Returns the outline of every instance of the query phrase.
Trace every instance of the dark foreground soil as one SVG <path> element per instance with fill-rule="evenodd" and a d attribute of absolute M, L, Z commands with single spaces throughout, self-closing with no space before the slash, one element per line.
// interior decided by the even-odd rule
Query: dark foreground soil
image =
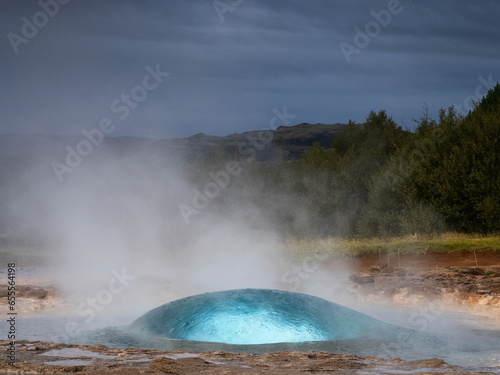
<path fill-rule="evenodd" d="M 295 352 L 295 351 L 260 354 L 213 352 L 200 353 L 168 352 L 146 349 L 111 349 L 101 345 L 87 346 L 66 345 L 47 342 L 35 342 L 19 341 L 16 350 L 17 363 L 12 367 L 4 361 L 0 363 L 0 373 L 37 374 L 188 374 L 279 374 L 285 375 L 302 374 L 382 374 L 386 373 L 397 374 L 441 374 L 445 373 L 464 374 L 485 374 L 489 372 L 465 371 L 460 367 L 448 365 L 441 359 L 428 359 L 408 362 L 398 359 L 385 359 L 319 352 Z M 55 350 L 68 349 L 73 348 L 73 356 L 57 356 Z M 8 350 L 8 341 L 0 341 L 2 353 Z"/>

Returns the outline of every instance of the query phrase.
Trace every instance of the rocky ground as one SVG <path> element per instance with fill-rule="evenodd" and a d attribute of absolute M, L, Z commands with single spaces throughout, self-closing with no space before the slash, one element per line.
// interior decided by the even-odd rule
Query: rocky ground
<path fill-rule="evenodd" d="M 404 306 L 421 306 L 432 302 L 438 304 L 442 308 L 446 308 L 494 317 L 500 317 L 500 268 L 496 273 L 485 275 L 483 269 L 470 268 L 421 270 L 396 268 L 390 272 L 378 270 L 354 274 L 349 278 L 352 282 L 350 289 L 361 301 L 376 302 L 386 299 L 395 305 Z"/>
<path fill-rule="evenodd" d="M 494 319 L 500 320 L 500 252 L 479 252 L 476 257 L 467 252 L 461 253 L 415 254 L 403 256 L 398 259 L 394 259 L 388 265 L 384 258 L 380 259 L 378 255 L 364 256 L 357 264 L 357 269 L 350 277 L 351 284 L 350 289 L 361 301 L 379 302 L 385 300 L 389 303 L 401 306 L 422 306 L 434 302 L 442 308 L 482 315 Z"/>
<path fill-rule="evenodd" d="M 457 374 L 485 374 L 489 372 L 475 371 L 465 371 L 460 367 L 448 365 L 441 359 L 430 359 L 407 362 L 399 359 L 385 359 L 319 352 L 299 352 L 293 351 L 262 354 L 230 353 L 216 351 L 202 353 L 168 352 L 146 349 L 117 349 L 107 348 L 101 345 L 85 346 L 58 344 L 47 342 L 35 342 L 19 341 L 16 350 L 17 362 L 13 367 L 5 362 L 0 362 L 0 373 L 37 374 L 49 373 L 56 374 L 78 373 L 83 374 L 255 374 L 329 374 L 333 373 L 344 374 L 409 374 L 413 373 L 428 374 L 452 373 Z M 9 347 L 8 341 L 1 341 L 2 352 L 6 352 Z"/>
<path fill-rule="evenodd" d="M 43 342 L 17 341 L 15 367 L 9 366 L 5 355 L 0 360 L 0 373 L 29 373 L 138 374 L 289 374 L 309 373 L 322 374 L 335 372 L 342 374 L 405 373 L 482 373 L 464 371 L 458 367 L 451 366 L 438 359 L 407 362 L 397 359 L 364 358 L 351 355 L 305 352 L 287 352 L 263 354 L 255 354 L 215 352 L 201 353 L 169 352 L 136 348 L 120 349 L 107 348 L 101 345 L 81 346 Z M 435 308 L 447 308 L 453 311 L 463 311 L 484 316 L 500 324 L 500 254 L 493 252 L 485 252 L 472 259 L 470 253 L 458 254 L 414 254 L 383 262 L 379 255 L 368 255 L 352 260 L 352 272 L 347 286 L 351 294 L 361 301 L 411 307 L 435 304 Z M 50 284 L 37 280 L 18 284 L 16 306 L 24 313 L 35 313 L 61 307 L 64 302 L 61 293 Z M 0 290 L 2 313 L 7 314 L 7 285 L 1 285 Z M 9 346 L 9 341 L 0 341 L 2 353 L 7 353 Z"/>

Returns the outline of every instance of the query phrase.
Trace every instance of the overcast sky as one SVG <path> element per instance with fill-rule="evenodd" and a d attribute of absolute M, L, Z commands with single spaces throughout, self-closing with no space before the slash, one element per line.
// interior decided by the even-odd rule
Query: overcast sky
<path fill-rule="evenodd" d="M 485 86 L 500 80 L 500 0 L 432 0 L 357 0 L 162 0 L 59 0 L 62 4 L 49 0 L 0 0 L 0 133 L 30 133 L 81 134 L 82 130 L 97 128 L 102 119 L 110 118 L 116 126 L 111 136 L 182 137 L 200 133 L 223 135 L 285 124 L 312 123 L 362 122 L 371 110 L 385 109 L 401 126 L 412 127 L 426 103 L 434 117 L 439 108 L 464 104 L 464 99 L 487 93 Z M 160 76 L 145 78 L 152 69 L 162 72 Z M 278 116 L 285 108 L 289 117 Z M 133 93 L 135 98 L 122 99 Z"/>

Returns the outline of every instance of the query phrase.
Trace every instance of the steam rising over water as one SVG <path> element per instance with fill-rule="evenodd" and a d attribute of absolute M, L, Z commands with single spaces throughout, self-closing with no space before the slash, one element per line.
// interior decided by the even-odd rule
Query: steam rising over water
<path fill-rule="evenodd" d="M 231 352 L 264 353 L 290 350 L 309 351 L 324 351 L 332 353 L 341 353 L 388 358 L 400 358 L 406 360 L 415 360 L 429 358 L 442 358 L 448 363 L 474 369 L 488 367 L 487 371 L 494 371 L 500 362 L 500 331 L 491 329 L 488 325 L 478 323 L 477 318 L 455 314 L 443 314 L 434 321 L 427 332 L 420 332 L 384 323 L 366 316 L 366 323 L 374 329 L 357 337 L 339 337 L 335 340 L 325 341 L 292 342 L 246 345 L 172 339 L 138 329 L 131 329 L 129 323 L 134 319 L 121 313 L 111 315 L 105 320 L 101 314 L 92 324 L 94 328 L 85 330 L 70 337 L 65 330 L 66 323 L 76 317 L 39 315 L 34 317 L 24 316 L 19 317 L 19 332 L 18 339 L 51 341 L 72 344 L 101 344 L 111 347 L 125 348 L 129 347 L 152 348 L 163 350 L 207 351 L 220 350 Z M 408 311 L 391 308 L 391 314 L 386 319 L 402 322 L 408 315 Z M 335 304 L 343 311 L 348 311 L 354 317 L 364 315 Z M 6 321 L 0 323 L 0 329 L 5 329 Z"/>
<path fill-rule="evenodd" d="M 151 301 L 151 307 L 163 301 L 201 292 L 242 287 L 278 288 L 282 275 L 281 251 L 282 240 L 249 200 L 247 193 L 253 189 L 249 181 L 232 179 L 227 188 L 196 214 L 191 217 L 191 222 L 187 225 L 179 210 L 179 203 L 191 204 L 195 189 L 202 189 L 209 172 L 217 173 L 218 169 L 199 172 L 196 182 L 184 174 L 182 157 L 166 150 L 156 153 L 146 149 L 133 150 L 107 147 L 105 144 L 85 159 L 60 184 L 49 165 L 56 158 L 47 150 L 48 155 L 38 155 L 30 167 L 11 179 L 8 190 L 12 237 L 31 238 L 51 255 L 50 264 L 56 271 L 51 276 L 55 277 L 59 288 L 73 295 L 90 298 L 109 285 L 113 270 L 120 272 L 125 269 L 128 274 L 137 278 L 160 278 L 169 280 L 176 295 L 161 296 L 157 301 Z M 114 297 L 113 304 L 118 304 L 124 295 L 131 299 L 132 287 Z M 144 300 L 148 290 L 141 290 L 134 298 Z M 221 200 L 233 202 L 223 210 L 219 208 Z"/>
<path fill-rule="evenodd" d="M 75 299 L 75 310 L 61 312 L 63 317 L 19 318 L 20 339 L 50 340 L 72 343 L 100 343 L 110 346 L 155 347 L 165 349 L 250 351 L 259 352 L 282 350 L 316 350 L 417 359 L 428 357 L 443 357 L 452 363 L 499 364 L 500 360 L 492 348 L 500 348 L 500 339 L 494 331 L 458 330 L 457 326 L 449 322 L 439 339 L 418 334 L 393 336 L 402 330 L 387 327 L 383 335 L 360 338 L 353 334 L 334 338 L 322 329 L 316 332 L 299 329 L 300 334 L 306 332 L 308 342 L 258 344 L 252 346 L 162 338 L 143 332 L 132 332 L 124 327 L 133 320 L 162 303 L 198 293 L 241 288 L 286 289 L 296 283 L 283 285 L 284 270 L 291 269 L 287 255 L 283 253 L 283 239 L 274 229 L 274 223 L 265 220 L 252 202 L 259 187 L 242 176 L 231 180 L 229 186 L 186 224 L 179 212 L 178 203 L 191 202 L 194 188 L 200 188 L 209 171 L 200 172 L 200 181 L 193 181 L 183 173 L 178 156 L 151 153 L 144 150 L 121 154 L 104 146 L 87 158 L 60 184 L 50 168 L 51 156 L 37 159 L 30 169 L 20 171 L 10 182 L 6 194 L 10 203 L 9 214 L 12 219 L 13 235 L 29 235 L 41 243 L 49 254 L 51 275 L 65 295 Z M 323 297 L 346 305 L 350 303 L 348 290 L 336 295 L 349 270 L 337 261 L 335 272 L 319 261 L 305 268 L 305 276 L 296 277 L 301 291 Z M 274 196 L 270 197 L 260 194 L 271 204 L 278 201 L 296 205 L 295 197 Z M 68 321 L 77 323 L 82 330 L 75 336 L 69 337 L 65 328 Z M 124 284 L 113 283 L 116 273 L 130 275 Z M 298 213 L 307 221 L 308 213 L 305 208 Z M 207 336 L 177 338 L 207 340 Z M 311 280 L 315 278 L 322 279 L 312 289 Z M 128 315 L 118 320 L 121 311 L 126 311 Z M 293 335 L 283 339 L 296 342 Z M 383 320 L 391 321 L 393 312 Z"/>

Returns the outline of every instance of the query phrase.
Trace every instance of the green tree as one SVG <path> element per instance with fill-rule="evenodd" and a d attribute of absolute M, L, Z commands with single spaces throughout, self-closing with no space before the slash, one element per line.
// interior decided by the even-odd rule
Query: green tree
<path fill-rule="evenodd" d="M 498 84 L 494 89 L 490 90 L 485 98 L 463 119 L 455 115 L 451 108 L 447 113 L 441 110 L 439 125 L 444 140 L 435 146 L 433 152 L 428 155 L 416 166 L 413 182 L 420 200 L 434 206 L 455 229 L 470 232 L 481 232 L 486 233 L 500 230 L 500 90 Z"/>

